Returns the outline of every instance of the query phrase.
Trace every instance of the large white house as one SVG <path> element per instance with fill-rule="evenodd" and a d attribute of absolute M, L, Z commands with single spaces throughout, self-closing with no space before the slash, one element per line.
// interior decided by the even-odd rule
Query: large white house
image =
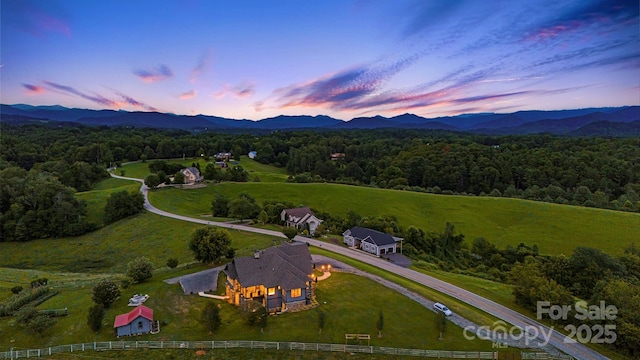
<path fill-rule="evenodd" d="M 357 226 L 347 230 L 343 234 L 343 242 L 351 247 L 359 248 L 364 251 L 378 256 L 390 253 L 396 253 L 396 240 L 392 235 L 371 229 L 370 229 Z"/>
<path fill-rule="evenodd" d="M 197 182 L 201 182 L 203 179 L 200 172 L 197 168 L 193 167 L 189 167 L 187 168 L 181 170 L 181 171 L 184 177 L 184 183 L 187 184 L 192 184 Z"/>
<path fill-rule="evenodd" d="M 310 209 L 309 207 L 300 207 L 302 208 L 284 209 L 281 213 L 281 219 L 287 227 L 294 227 L 301 231 L 308 228 L 310 235 L 314 235 L 316 229 L 322 222 L 322 220 L 318 219 Z"/>

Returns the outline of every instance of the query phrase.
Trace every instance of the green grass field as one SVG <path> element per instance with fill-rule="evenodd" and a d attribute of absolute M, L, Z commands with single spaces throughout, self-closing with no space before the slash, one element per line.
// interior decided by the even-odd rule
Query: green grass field
<path fill-rule="evenodd" d="M 571 254 L 576 246 L 596 247 L 610 254 L 620 254 L 626 246 L 635 241 L 640 230 L 640 214 L 504 198 L 457 196 L 440 195 L 332 184 L 248 183 L 222 183 L 198 189 L 160 189 L 150 194 L 150 201 L 160 209 L 184 215 L 198 217 L 209 212 L 215 193 L 221 193 L 231 198 L 242 192 L 247 192 L 259 201 L 270 200 L 280 200 L 311 207 L 320 211 L 344 215 L 351 209 L 363 216 L 392 215 L 397 217 L 401 226 L 406 227 L 412 225 L 428 231 L 443 231 L 446 222 L 452 222 L 458 231 L 464 234 L 468 242 L 478 237 L 483 237 L 502 248 L 508 245 L 516 246 L 522 242 L 532 245 L 537 244 L 543 254 Z"/>
<path fill-rule="evenodd" d="M 111 225 L 78 237 L 34 240 L 27 242 L 0 242 L 0 267 L 70 272 L 99 272 L 116 273 L 125 271 L 128 262 L 138 256 L 148 256 L 156 268 L 164 267 L 168 258 L 175 257 L 182 263 L 193 262 L 193 256 L 188 247 L 191 233 L 201 225 L 166 218 L 150 213 L 144 213 L 117 222 Z M 256 248 L 264 248 L 272 245 L 273 241 L 271 237 L 257 234 L 231 231 L 232 245 L 240 255 L 250 255 Z"/>
<path fill-rule="evenodd" d="M 154 319 L 167 322 L 158 335 L 145 335 L 124 340 L 247 340 L 343 343 L 345 333 L 366 333 L 372 335 L 371 345 L 413 348 L 491 351 L 491 344 L 484 341 L 471 341 L 464 339 L 462 329 L 449 323 L 443 341 L 438 340 L 437 315 L 413 301 L 368 279 L 349 274 L 334 273 L 331 277 L 317 284 L 317 298 L 321 305 L 310 310 L 271 317 L 263 334 L 259 328 L 247 325 L 238 313 L 237 308 L 222 301 L 183 294 L 179 285 L 167 285 L 161 279 L 183 274 L 188 270 L 181 270 L 154 276 L 149 282 L 132 286 L 124 291 L 120 300 L 107 310 L 103 329 L 96 334 L 92 333 L 86 325 L 86 312 L 91 303 L 91 288 L 61 289 L 60 294 L 37 307 L 41 309 L 69 308 L 69 316 L 59 318 L 50 338 L 42 338 L 29 334 L 20 328 L 12 329 L 11 321 L 6 318 L 0 319 L 0 352 L 11 348 L 32 348 L 58 344 L 115 340 L 112 327 L 115 315 L 132 310 L 126 304 L 129 296 L 134 293 L 150 294 L 150 299 L 144 304 L 154 310 Z M 213 301 L 220 304 L 222 325 L 215 333 L 209 334 L 198 321 L 200 313 L 206 304 Z M 382 339 L 377 338 L 376 322 L 379 310 L 384 310 L 385 320 Z M 317 321 L 319 311 L 327 312 L 327 321 L 321 335 L 318 330 Z"/>
<path fill-rule="evenodd" d="M 104 215 L 104 207 L 108 198 L 112 193 L 122 191 L 138 191 L 141 185 L 140 182 L 124 180 L 113 178 L 109 178 L 100 182 L 90 191 L 76 193 L 76 198 L 83 200 L 87 203 L 88 215 L 88 220 L 102 227 Z"/>
<path fill-rule="evenodd" d="M 230 161 L 228 165 L 233 166 L 236 162 L 244 168 L 249 174 L 249 181 L 253 182 L 255 177 L 259 177 L 261 182 L 285 182 L 288 176 L 285 169 L 263 164 L 248 158 L 247 156 L 241 156 L 240 161 Z M 126 172 L 124 176 L 142 179 L 151 173 L 150 172 L 147 165 L 154 160 L 150 160 L 144 163 L 138 162 L 124 165 L 113 172 L 117 175 L 120 175 L 122 171 Z M 198 163 L 203 171 L 209 163 L 215 162 L 215 160 L 206 161 L 201 158 L 193 158 L 191 159 L 173 159 L 165 161 L 172 163 L 179 163 L 185 166 L 190 166 L 194 163 Z"/>

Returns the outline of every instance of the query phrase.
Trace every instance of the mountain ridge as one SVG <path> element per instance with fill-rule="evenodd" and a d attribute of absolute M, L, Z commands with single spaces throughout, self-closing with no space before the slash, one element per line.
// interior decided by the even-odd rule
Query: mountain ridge
<path fill-rule="evenodd" d="M 324 115 L 280 115 L 258 120 L 234 119 L 208 115 L 181 115 L 170 113 L 125 111 L 121 110 L 99 110 L 68 108 L 59 105 L 37 106 L 22 104 L 7 105 L 0 104 L 0 121 L 7 122 L 13 121 L 11 116 L 19 115 L 22 123 L 30 118 L 40 122 L 48 120 L 52 121 L 77 123 L 89 126 L 121 126 L 148 127 L 194 131 L 273 131 L 303 129 L 332 130 L 351 129 L 383 129 L 387 128 L 410 129 L 430 129 L 502 135 L 515 134 L 528 134 L 545 132 L 556 134 L 579 134 L 577 130 L 595 122 L 629 123 L 640 120 L 640 106 L 633 106 L 556 110 L 528 110 L 511 113 L 484 113 L 428 118 L 409 113 L 388 117 L 377 115 L 369 117 L 357 117 L 347 121 L 337 119 Z M 633 127 L 626 126 L 615 131 L 635 131 Z M 589 130 L 610 128 L 595 126 Z"/>

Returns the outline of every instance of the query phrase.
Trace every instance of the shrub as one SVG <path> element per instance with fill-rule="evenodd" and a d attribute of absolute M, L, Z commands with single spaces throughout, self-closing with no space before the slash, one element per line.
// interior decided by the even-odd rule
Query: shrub
<path fill-rule="evenodd" d="M 28 304 L 49 293 L 50 289 L 46 286 L 41 286 L 36 288 L 30 288 L 22 290 L 17 296 L 9 298 L 3 302 L 0 306 L 0 317 L 5 316 L 10 316 L 16 311 Z"/>
<path fill-rule="evenodd" d="M 179 262 L 177 258 L 171 258 L 167 260 L 167 266 L 172 269 L 176 268 L 177 267 Z"/>
<path fill-rule="evenodd" d="M 14 294 L 19 294 L 23 289 L 23 287 L 21 286 L 15 286 L 11 288 L 11 292 Z"/>
<path fill-rule="evenodd" d="M 132 261 L 128 263 L 127 276 L 131 278 L 134 282 L 139 283 L 143 282 L 149 279 L 153 276 L 153 265 L 150 260 L 146 257 L 137 257 Z"/>

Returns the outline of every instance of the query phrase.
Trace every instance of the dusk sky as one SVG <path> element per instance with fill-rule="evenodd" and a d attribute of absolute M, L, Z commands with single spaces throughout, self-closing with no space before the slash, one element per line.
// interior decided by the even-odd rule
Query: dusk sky
<path fill-rule="evenodd" d="M 113 0 L 1 0 L 0 96 L 2 104 L 60 105 L 68 107 L 213 115 L 239 119 L 258 119 L 281 115 L 326 115 L 345 120 L 360 116 L 415 114 L 428 117 L 466 113 L 640 105 L 640 29 L 638 0 L 517 1 L 439 0 L 335 0 L 315 1 Z"/>

